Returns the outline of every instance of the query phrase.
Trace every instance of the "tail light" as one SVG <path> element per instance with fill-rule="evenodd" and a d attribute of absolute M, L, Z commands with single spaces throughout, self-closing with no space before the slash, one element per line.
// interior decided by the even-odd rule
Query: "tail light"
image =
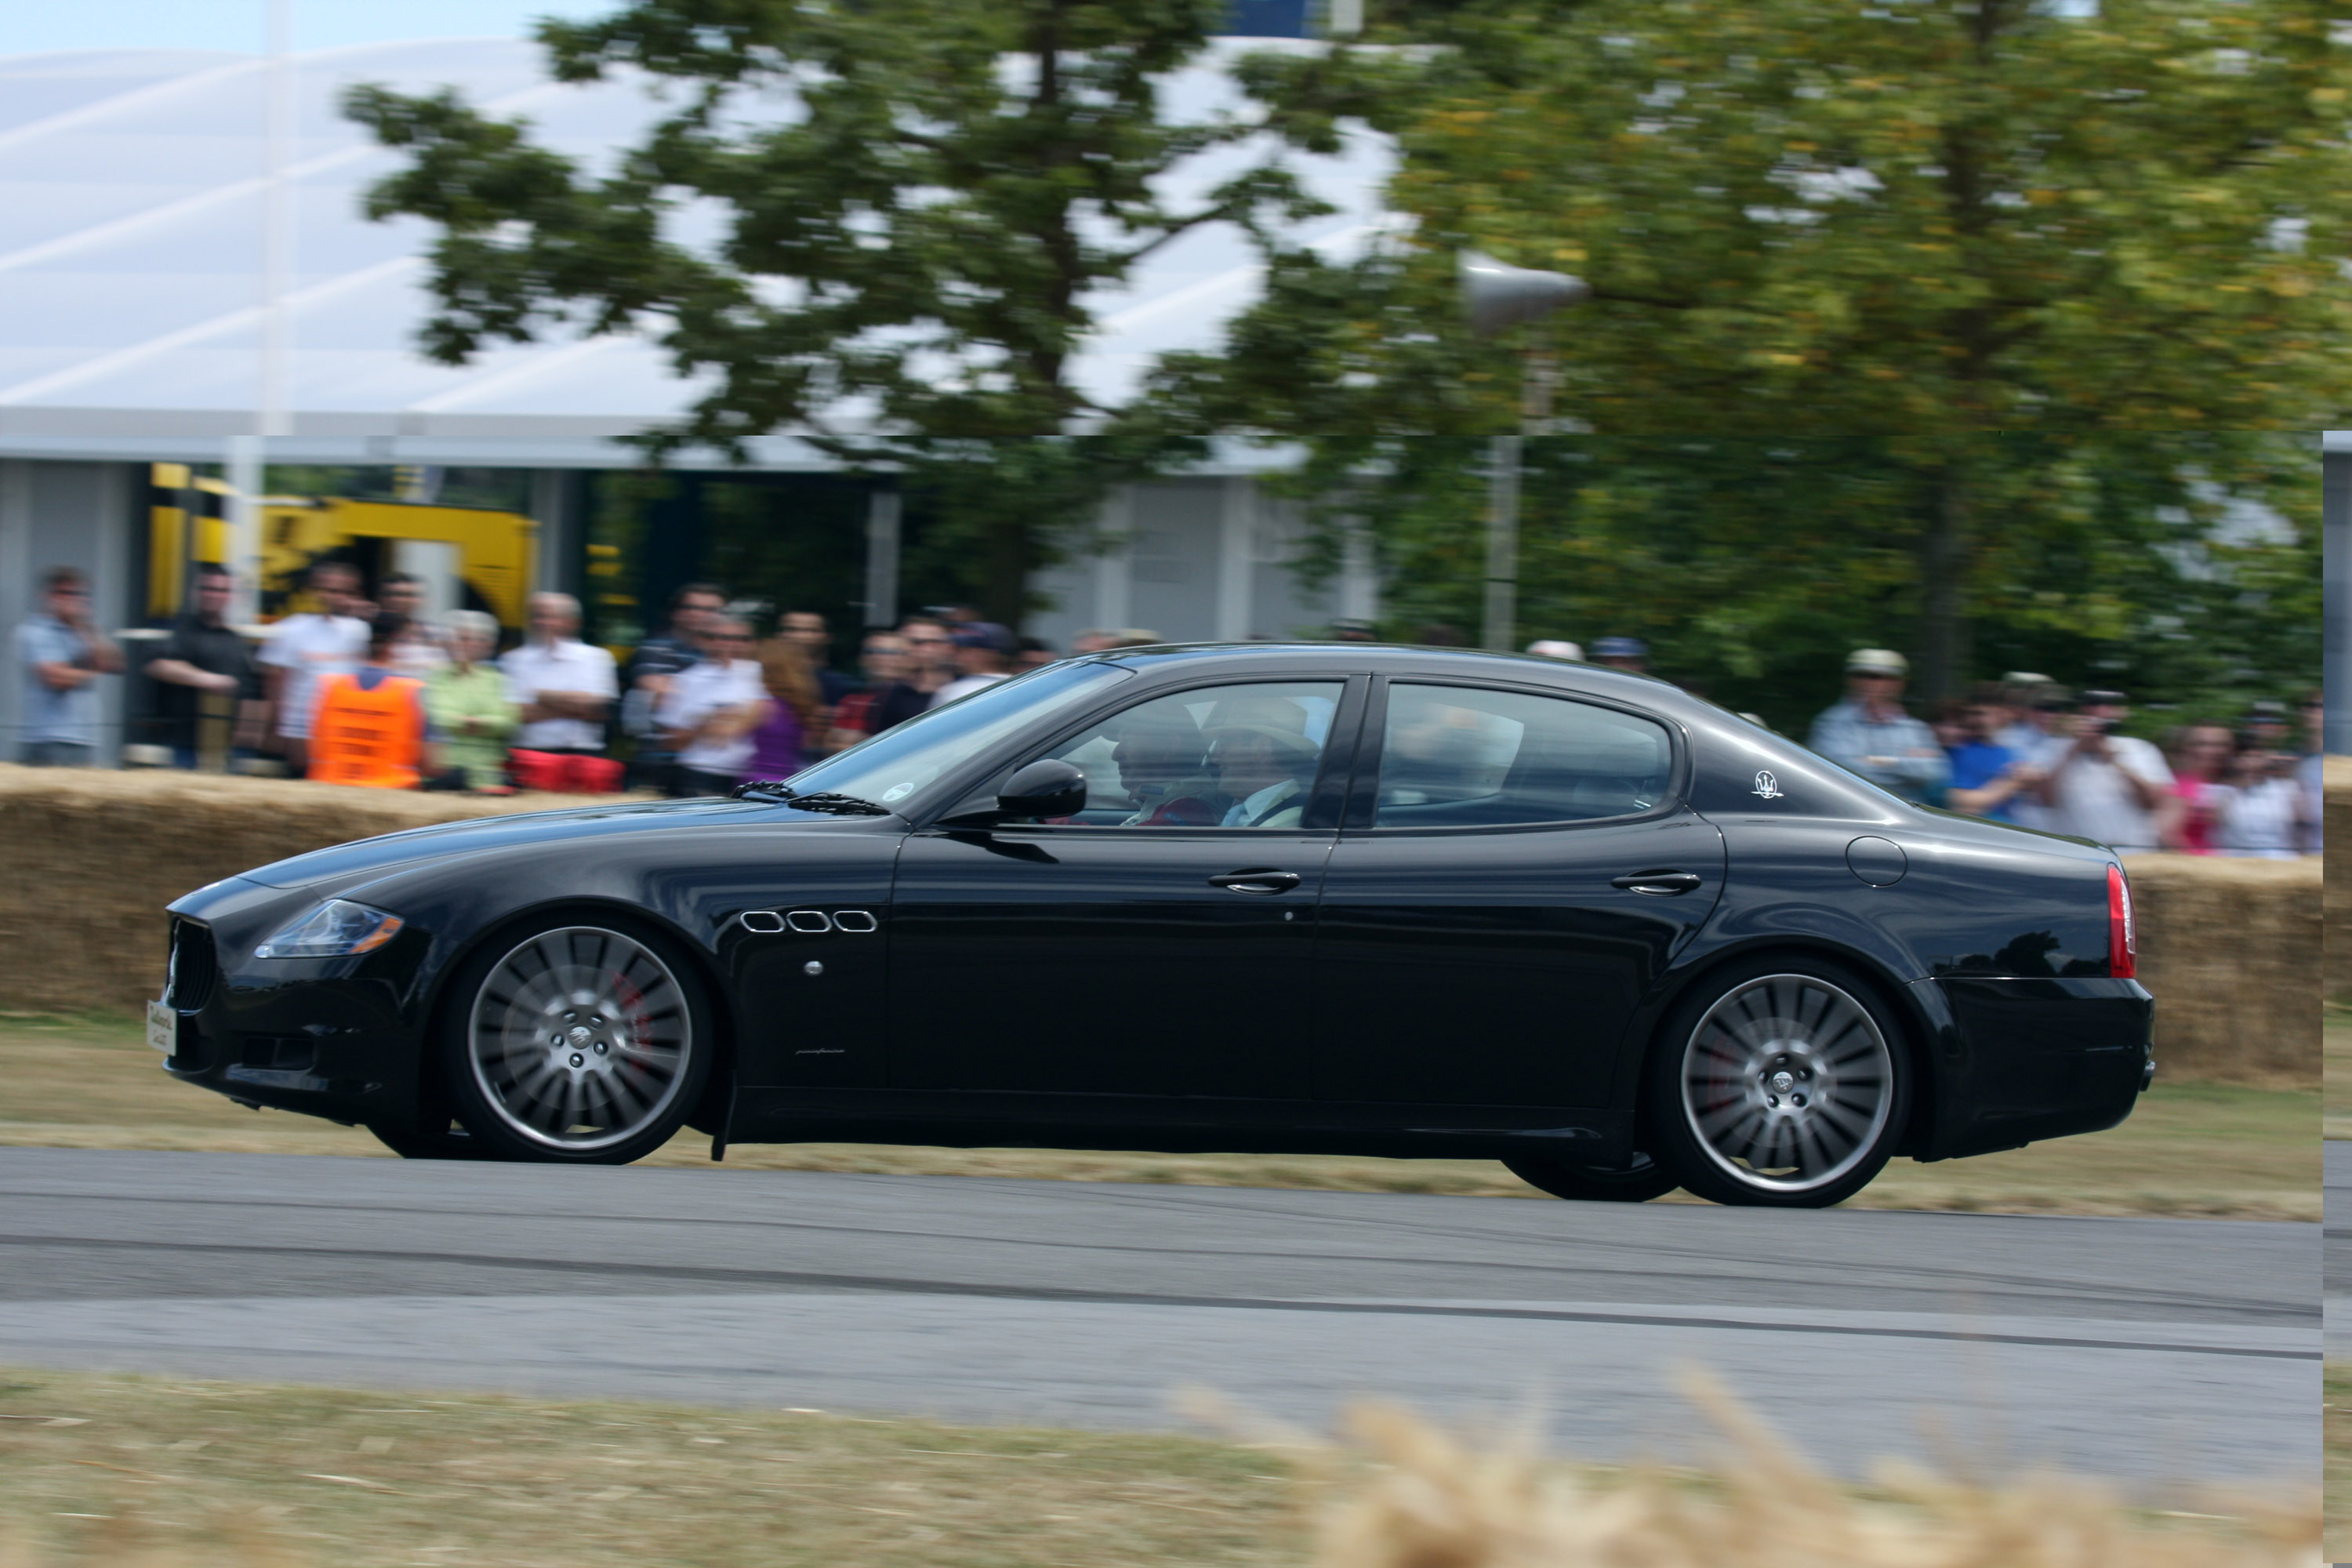
<path fill-rule="evenodd" d="M 2109 974 L 2115 978 L 2136 978 L 2137 948 L 2135 914 L 2128 881 L 2121 867 L 2111 862 L 2108 874 L 2109 931 Z"/>

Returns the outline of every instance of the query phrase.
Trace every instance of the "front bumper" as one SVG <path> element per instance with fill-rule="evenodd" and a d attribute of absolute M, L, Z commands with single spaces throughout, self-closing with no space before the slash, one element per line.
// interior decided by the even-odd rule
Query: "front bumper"
<path fill-rule="evenodd" d="M 430 939 L 404 932 L 383 950 L 353 959 L 253 960 L 250 932 L 214 928 L 182 916 L 173 921 L 172 981 L 164 999 L 179 1016 L 174 1050 L 163 1065 L 173 1078 L 245 1103 L 305 1113 L 341 1122 L 408 1125 L 415 1117 L 421 1032 L 411 1004 L 416 970 Z"/>
<path fill-rule="evenodd" d="M 1915 989 L 1934 988 L 1934 1005 L 1923 1009 L 1941 1016 L 1931 1048 L 1936 1100 L 1932 1133 L 1921 1158 L 1938 1159 L 2015 1148 L 2036 1141 L 2108 1129 L 2124 1121 L 2153 1078 L 2152 996 L 2137 981 L 2083 978 L 2000 978 L 1948 975 L 1915 983 Z"/>

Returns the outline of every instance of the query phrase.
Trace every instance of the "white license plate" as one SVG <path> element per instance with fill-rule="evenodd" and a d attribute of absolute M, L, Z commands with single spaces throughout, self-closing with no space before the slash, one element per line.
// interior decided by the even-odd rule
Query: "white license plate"
<path fill-rule="evenodd" d="M 175 1053 L 180 1016 L 176 1010 L 160 1001 L 151 1001 L 146 1007 L 146 1039 L 150 1046 L 168 1055 Z"/>

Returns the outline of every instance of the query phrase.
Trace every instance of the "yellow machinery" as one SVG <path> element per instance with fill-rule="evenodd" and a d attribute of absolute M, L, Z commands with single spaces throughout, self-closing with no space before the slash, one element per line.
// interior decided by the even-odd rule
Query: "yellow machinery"
<path fill-rule="evenodd" d="M 425 581 L 427 603 L 434 607 L 487 610 L 509 630 L 520 631 L 533 574 L 537 525 L 530 518 L 513 512 L 409 502 L 322 497 L 264 496 L 258 501 L 262 537 L 260 601 L 263 620 L 310 606 L 301 586 L 304 572 L 330 556 L 356 565 L 370 593 L 383 574 L 404 570 Z M 234 491 L 223 480 L 193 475 L 185 464 L 156 463 L 151 476 L 149 613 L 159 619 L 175 614 L 186 602 L 187 574 L 194 562 L 226 562 L 230 552 L 230 528 L 226 515 Z"/>

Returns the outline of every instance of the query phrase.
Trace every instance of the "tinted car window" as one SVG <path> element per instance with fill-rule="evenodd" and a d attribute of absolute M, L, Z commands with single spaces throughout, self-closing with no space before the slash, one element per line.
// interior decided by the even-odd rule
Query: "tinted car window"
<path fill-rule="evenodd" d="M 1095 664 L 1058 664 L 986 687 L 962 700 L 909 720 L 793 776 L 789 784 L 796 793 L 836 792 L 895 807 L 934 781 L 1016 731 L 1057 711 L 1090 700 L 1133 672 L 1118 667 Z"/>
<path fill-rule="evenodd" d="M 1194 689 L 1156 698 L 1122 710 L 1047 753 L 1078 766 L 1088 781 L 1087 806 L 1068 822 L 1098 826 L 1236 826 L 1297 828 L 1323 759 L 1343 685 L 1337 681 L 1239 684 Z"/>
<path fill-rule="evenodd" d="M 1630 714 L 1579 701 L 1516 692 L 1397 682 L 1390 686 L 1374 824 L 1376 827 L 1490 826 L 1610 817 L 1645 812 L 1664 799 L 1671 776 L 1672 751 L 1664 725 Z"/>

